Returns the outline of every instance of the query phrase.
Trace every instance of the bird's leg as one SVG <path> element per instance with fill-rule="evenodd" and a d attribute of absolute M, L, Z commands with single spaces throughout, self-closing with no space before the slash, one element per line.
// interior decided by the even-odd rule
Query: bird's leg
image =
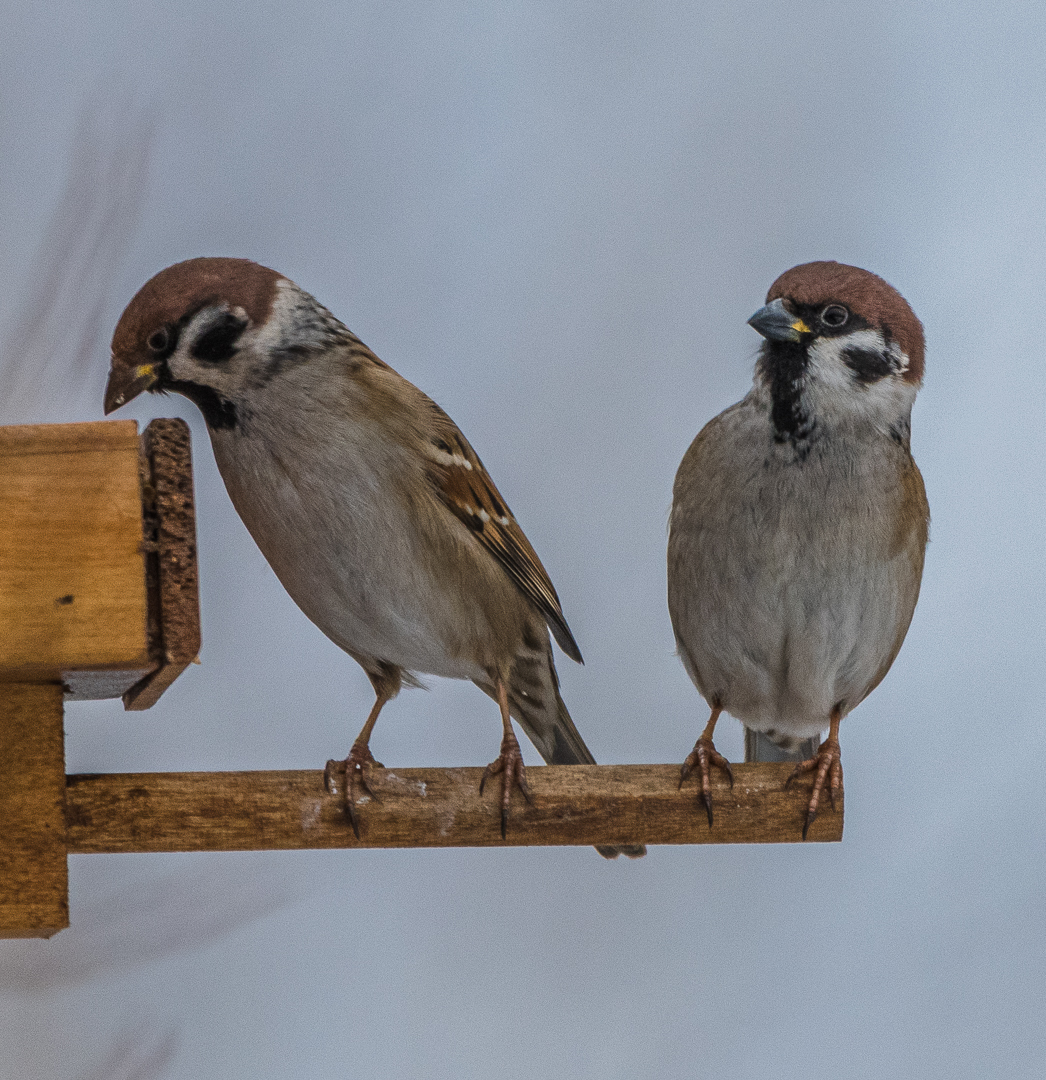
<path fill-rule="evenodd" d="M 482 794 L 486 781 L 492 776 L 502 773 L 501 836 L 506 839 L 511 792 L 514 782 L 518 787 L 528 803 L 532 802 L 530 790 L 527 783 L 524 765 L 519 745 L 511 724 L 509 713 L 508 691 L 505 681 L 499 678 L 496 685 L 504 732 L 499 757 L 487 767 L 481 780 L 480 793 Z"/>
<path fill-rule="evenodd" d="M 785 784 L 786 789 L 799 775 L 816 770 L 802 835 L 805 841 L 810 826 L 816 818 L 820 799 L 827 778 L 829 783 L 828 792 L 833 811 L 836 807 L 835 793 L 842 788 L 842 777 L 841 754 L 838 732 L 841 716 L 841 707 L 837 705 L 831 712 L 829 735 L 825 741 L 819 748 L 814 758 L 798 763 Z"/>
<path fill-rule="evenodd" d="M 713 706 L 711 715 L 693 750 L 685 760 L 682 766 L 679 784 L 680 789 L 695 765 L 699 765 L 701 773 L 701 800 L 706 809 L 709 827 L 713 826 L 713 809 L 710 785 L 710 767 L 714 765 L 724 770 L 729 777 L 731 789 L 733 787 L 734 779 L 730 764 L 714 747 L 713 734 L 716 723 L 722 711 L 721 707 Z"/>
<path fill-rule="evenodd" d="M 377 795 L 368 784 L 366 766 L 384 767 L 374 759 L 369 747 L 369 741 L 373 728 L 384 705 L 396 692 L 380 683 L 375 683 L 376 699 L 365 724 L 343 763 L 335 760 L 328 761 L 324 775 L 324 783 L 328 792 L 333 790 L 332 776 L 336 772 L 344 772 L 344 806 L 356 837 L 360 840 L 359 821 L 355 806 L 357 782 L 366 794 L 376 799 Z"/>

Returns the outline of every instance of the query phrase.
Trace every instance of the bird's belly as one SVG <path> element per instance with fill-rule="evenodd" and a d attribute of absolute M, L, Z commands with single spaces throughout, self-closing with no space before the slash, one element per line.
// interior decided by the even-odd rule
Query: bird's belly
<path fill-rule="evenodd" d="M 286 589 L 304 613 L 335 643 L 362 662 L 369 659 L 392 664 L 409 671 L 462 679 L 483 678 L 483 668 L 448 647 L 448 632 L 439 617 L 438 605 L 426 602 L 429 582 L 421 582 L 417 591 L 375 575 L 365 555 L 343 568 L 338 558 L 342 550 L 326 554 L 318 552 L 312 568 L 323 572 L 298 575 L 293 567 L 280 567 L 276 557 L 267 555 Z M 379 588 L 369 587 L 379 581 Z"/>
<path fill-rule="evenodd" d="M 918 588 L 919 569 L 909 544 L 898 544 L 891 517 L 899 489 L 898 472 L 889 459 L 864 462 L 865 455 L 838 453 L 811 455 L 804 467 L 777 463 L 748 428 L 739 427 L 726 446 L 732 469 L 702 459 L 687 463 L 699 497 L 674 512 L 670 540 L 670 603 L 682 660 L 702 693 L 753 729 L 807 738 L 825 729 L 836 705 L 849 712 L 869 693 L 889 665 L 911 617 Z M 746 414 L 740 409 L 730 420 L 741 422 Z"/>
<path fill-rule="evenodd" d="M 294 475 L 261 459 L 248 472 L 240 461 L 230 462 L 215 454 L 235 507 L 278 578 L 301 609 L 328 637 L 362 663 L 379 660 L 412 671 L 453 678 L 476 679 L 486 675 L 467 639 L 482 632 L 482 611 L 470 610 L 468 593 L 458 591 L 448 597 L 418 551 L 417 525 L 405 507 L 372 484 L 341 475 L 335 484 L 328 475 L 310 484 L 310 476 Z"/>
<path fill-rule="evenodd" d="M 804 739 L 826 728 L 831 710 L 839 704 L 845 713 L 861 701 L 892 654 L 901 622 L 906 619 L 890 565 L 849 558 L 834 566 L 822 560 L 803 561 L 800 557 L 790 568 L 776 574 L 751 568 L 749 574 L 720 577 L 700 592 L 689 626 L 694 630 L 686 636 L 686 649 L 699 675 L 701 687 L 735 717 L 756 730 L 776 730 Z"/>

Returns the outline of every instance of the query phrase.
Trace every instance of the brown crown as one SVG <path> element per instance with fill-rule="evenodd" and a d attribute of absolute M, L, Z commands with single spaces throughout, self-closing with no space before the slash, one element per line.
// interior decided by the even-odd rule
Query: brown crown
<path fill-rule="evenodd" d="M 268 319 L 281 275 L 247 259 L 201 257 L 175 264 L 158 273 L 143 286 L 127 306 L 116 327 L 112 342 L 113 359 L 133 363 L 136 357 L 146 350 L 146 341 L 155 331 L 210 303 L 223 303 L 244 309 L 254 325 L 262 324 Z"/>
<path fill-rule="evenodd" d="M 883 279 L 867 270 L 833 261 L 815 261 L 796 266 L 782 274 L 772 285 L 767 295 L 767 303 L 779 298 L 789 299 L 801 304 L 819 306 L 834 301 L 844 304 L 871 324 L 896 340 L 910 360 L 904 379 L 919 384 L 923 379 L 925 346 L 922 324 L 901 294 Z"/>

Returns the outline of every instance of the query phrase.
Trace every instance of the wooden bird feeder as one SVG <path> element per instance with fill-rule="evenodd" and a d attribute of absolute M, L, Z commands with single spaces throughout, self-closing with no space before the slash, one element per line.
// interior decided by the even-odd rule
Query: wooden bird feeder
<path fill-rule="evenodd" d="M 678 791 L 679 765 L 530 767 L 533 805 L 514 800 L 507 841 L 501 839 L 498 791 L 478 792 L 482 768 L 373 770 L 370 782 L 377 798 L 359 797 L 361 840 L 356 840 L 338 797 L 325 792 L 322 771 L 65 775 L 63 701 L 119 697 L 131 710 L 148 709 L 200 651 L 195 525 L 189 429 L 182 420 L 154 420 L 140 438 L 134 420 L 0 428 L 0 937 L 48 937 L 68 925 L 68 853 L 256 850 L 260 849 L 798 842 L 809 792 L 804 784 L 783 790 L 790 764 L 735 765 L 735 788 L 714 777 L 715 825 L 710 829 L 691 780 Z M 809 841 L 842 839 L 842 803 L 834 813 L 826 808 L 809 830 Z"/>

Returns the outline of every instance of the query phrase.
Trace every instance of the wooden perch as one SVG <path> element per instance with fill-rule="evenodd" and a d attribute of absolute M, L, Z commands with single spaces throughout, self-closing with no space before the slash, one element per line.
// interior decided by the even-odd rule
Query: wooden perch
<path fill-rule="evenodd" d="M 68 853 L 210 851 L 271 849 L 800 842 L 809 783 L 784 790 L 789 764 L 738 764 L 733 790 L 718 773 L 712 781 L 716 824 L 710 829 L 693 778 L 678 790 L 679 765 L 530 767 L 533 805 L 514 792 L 507 839 L 500 836 L 500 781 L 480 796 L 481 769 L 374 769 L 367 776 L 376 796 L 357 799 L 362 839 L 355 839 L 339 795 L 325 792 L 321 771 L 64 775 L 63 698 L 122 697 L 126 709 L 148 709 L 198 652 L 200 641 L 189 428 L 181 420 L 154 420 L 140 440 L 134 421 L 0 428 L 0 937 L 48 937 L 68 924 Z M 826 806 L 808 833 L 810 841 L 839 841 L 843 830 L 842 801 L 834 812 Z"/>
<path fill-rule="evenodd" d="M 75 853 L 334 848 L 471 847 L 645 843 L 668 844 L 800 842 L 810 787 L 804 782 L 784 791 L 791 764 L 735 765 L 735 787 L 716 778 L 713 795 L 716 822 L 711 830 L 692 780 L 678 790 L 679 769 L 679 765 L 527 767 L 533 805 L 514 792 L 507 839 L 501 840 L 498 783 L 479 793 L 482 768 L 372 769 L 368 777 L 378 799 L 358 798 L 361 838 L 357 841 L 345 816 L 340 796 L 326 793 L 321 771 L 75 775 L 67 777 L 68 851 Z M 841 798 L 834 813 L 827 805 L 809 831 L 809 841 L 838 841 L 842 838 L 843 811 Z"/>

